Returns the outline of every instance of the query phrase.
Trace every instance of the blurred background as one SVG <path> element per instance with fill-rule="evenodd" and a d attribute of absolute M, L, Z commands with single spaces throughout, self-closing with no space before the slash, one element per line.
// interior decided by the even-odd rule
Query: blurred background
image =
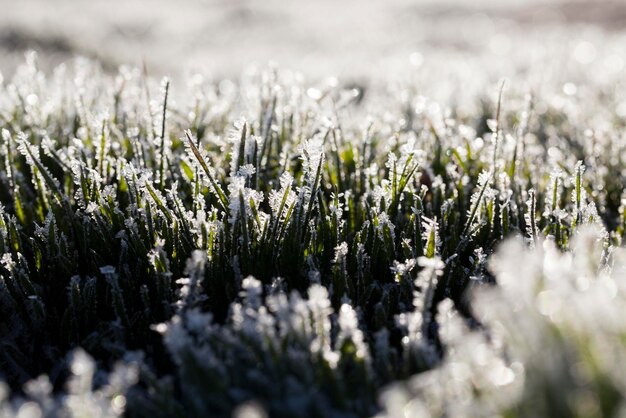
<path fill-rule="evenodd" d="M 42 66 L 51 66 L 78 54 L 101 61 L 105 69 L 115 71 L 120 64 L 141 65 L 144 61 L 152 74 L 177 76 L 189 71 L 199 71 L 214 77 L 235 76 L 251 64 L 266 65 L 270 60 L 281 66 L 301 71 L 309 76 L 334 75 L 358 79 L 381 77 L 398 68 L 412 68 L 431 63 L 445 63 L 448 57 L 453 57 L 456 66 L 470 65 L 477 60 L 501 64 L 522 54 L 546 57 L 546 50 L 561 65 L 567 64 L 560 57 L 573 58 L 578 64 L 593 65 L 600 47 L 610 38 L 613 50 L 607 52 L 613 70 L 622 71 L 625 57 L 623 48 L 626 25 L 626 1 L 508 0 L 423 0 L 419 1 L 399 0 L 176 0 L 22 0 L 18 1 L 0 0 L 0 71 L 8 78 L 29 48 L 38 51 Z"/>

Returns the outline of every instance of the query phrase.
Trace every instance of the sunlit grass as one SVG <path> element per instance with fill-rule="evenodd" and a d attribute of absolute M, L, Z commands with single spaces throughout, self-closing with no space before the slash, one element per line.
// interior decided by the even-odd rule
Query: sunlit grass
<path fill-rule="evenodd" d="M 558 107 L 551 95 L 530 97 L 513 86 L 484 86 L 497 94 L 476 98 L 473 114 L 465 115 L 436 105 L 407 85 L 401 98 L 379 91 L 363 96 L 364 91 L 339 85 L 320 90 L 286 71 L 267 70 L 242 79 L 238 84 L 197 82 L 184 89 L 166 79 L 159 84 L 143 72 L 125 68 L 112 77 L 87 60 L 47 77 L 31 55 L 11 81 L 1 85 L 0 126 L 2 130 L 0 173 L 1 330 L 0 372 L 14 394 L 2 397 L 2 414 L 18 414 L 24 408 L 40 408 L 44 415 L 84 415 L 179 416 L 229 415 L 240 405 L 253 399 L 272 416 L 367 416 L 409 410 L 416 416 L 608 416 L 621 408 L 622 378 L 609 365 L 623 357 L 623 263 L 620 250 L 626 223 L 623 193 L 623 119 L 604 104 L 612 101 L 602 89 Z M 595 101 L 599 115 L 611 115 L 596 131 L 578 116 L 576 100 Z M 518 248 L 510 246 L 492 261 L 492 254 L 507 237 L 518 240 Z M 380 394 L 392 382 L 396 387 L 379 403 Z M 584 379 L 570 368 L 584 368 Z M 598 327 L 604 314 L 613 320 Z M 599 351 L 602 343 L 612 352 Z"/>

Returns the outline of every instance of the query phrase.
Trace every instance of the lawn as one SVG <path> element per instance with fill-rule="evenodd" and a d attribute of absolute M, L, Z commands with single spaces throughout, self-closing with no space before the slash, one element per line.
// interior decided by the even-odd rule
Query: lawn
<path fill-rule="evenodd" d="M 626 254 L 621 246 L 626 233 L 625 109 L 615 54 L 564 83 L 554 71 L 533 88 L 519 81 L 529 74 L 522 68 L 500 81 L 478 74 L 475 85 L 441 103 L 423 95 L 421 89 L 452 88 L 446 78 L 397 77 L 365 84 L 337 79 L 308 79 L 304 74 L 271 66 L 250 69 L 234 80 L 190 76 L 187 83 L 153 76 L 144 68 L 122 67 L 112 72 L 87 59 L 73 59 L 51 71 L 40 69 L 36 55 L 30 53 L 12 76 L 0 82 L 0 375 L 0 417 L 205 417 L 209 416 L 414 417 L 581 417 L 620 416 L 626 412 Z M 588 44 L 579 44 L 573 51 L 579 63 L 590 57 Z"/>

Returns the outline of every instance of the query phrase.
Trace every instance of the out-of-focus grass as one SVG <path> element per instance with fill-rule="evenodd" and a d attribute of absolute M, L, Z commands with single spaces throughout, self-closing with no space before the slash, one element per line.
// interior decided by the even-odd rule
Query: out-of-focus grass
<path fill-rule="evenodd" d="M 213 77 L 235 77 L 253 61 L 264 65 L 269 61 L 278 62 L 281 66 L 306 72 L 311 77 L 337 76 L 358 81 L 369 79 L 386 81 L 386 75 L 405 66 L 409 55 L 418 50 L 427 64 L 441 60 L 443 56 L 451 54 L 463 56 L 464 63 L 489 60 L 497 77 L 511 73 L 505 68 L 510 61 L 520 62 L 519 51 L 525 49 L 554 48 L 557 53 L 571 41 L 583 40 L 604 42 L 601 37 L 622 37 L 626 16 L 626 7 L 619 1 L 512 0 L 469 2 L 455 0 L 433 1 L 390 0 L 385 2 L 348 0 L 339 3 L 328 0 L 314 2 L 271 0 L 260 2 L 249 1 L 185 0 L 177 2 L 176 7 L 164 0 L 156 0 L 146 4 L 143 0 L 115 1 L 94 0 L 77 6 L 75 1 L 26 0 L 6 4 L 0 17 L 0 71 L 9 76 L 22 59 L 23 52 L 31 48 L 39 51 L 41 64 L 48 69 L 76 54 L 98 59 L 114 72 L 119 64 L 140 65 L 144 60 L 155 73 L 167 73 L 176 79 L 190 71 L 202 70 Z"/>

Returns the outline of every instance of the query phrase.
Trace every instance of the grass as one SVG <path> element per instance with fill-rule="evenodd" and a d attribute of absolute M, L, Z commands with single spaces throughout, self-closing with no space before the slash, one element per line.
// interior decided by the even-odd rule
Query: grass
<path fill-rule="evenodd" d="M 443 112 L 417 96 L 404 100 L 378 91 L 362 98 L 363 91 L 337 86 L 321 92 L 284 72 L 262 72 L 237 84 L 201 83 L 185 92 L 165 78 L 159 95 L 153 95 L 157 83 L 144 72 L 124 69 L 114 76 L 103 74 L 96 64 L 79 60 L 67 74 L 44 75 L 31 56 L 10 82 L 1 86 L 0 125 L 2 132 L 0 172 L 1 331 L 0 370 L 6 384 L 0 409 L 7 417 L 32 407 L 46 416 L 226 416 L 248 410 L 278 416 L 395 416 L 408 409 L 415 416 L 612 416 L 621 407 L 622 377 L 610 366 L 624 355 L 622 242 L 626 224 L 623 194 L 623 119 L 612 113 L 608 128 L 592 130 L 578 118 L 574 106 L 555 106 L 551 96 L 526 98 L 523 92 L 501 86 L 495 100 L 476 97 L 475 113 Z M 602 110 L 608 93 L 598 89 L 593 99 Z M 496 252 L 506 239 L 517 241 Z"/>

